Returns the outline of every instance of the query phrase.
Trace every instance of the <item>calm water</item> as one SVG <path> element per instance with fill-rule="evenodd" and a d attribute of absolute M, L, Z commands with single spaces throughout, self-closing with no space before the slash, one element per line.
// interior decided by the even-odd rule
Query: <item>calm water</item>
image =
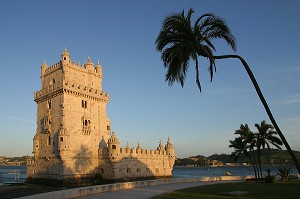
<path fill-rule="evenodd" d="M 210 166 L 209 171 L 207 167 L 174 167 L 172 174 L 174 178 L 198 178 L 206 176 L 212 177 L 219 176 L 225 176 L 226 172 L 230 172 L 233 176 L 242 176 L 253 175 L 254 177 L 254 171 L 252 166 L 225 166 L 223 167 L 211 167 Z M 284 166 L 263 166 L 262 169 L 264 175 L 267 175 L 266 169 L 271 169 L 271 175 L 273 175 L 277 174 L 277 169 Z M 291 166 L 286 166 L 291 168 L 291 172 L 292 174 L 296 174 L 298 173 L 295 167 L 293 165 Z"/>
<path fill-rule="evenodd" d="M 26 166 L 0 166 L 0 185 L 2 185 L 5 183 L 22 183 L 25 181 L 26 177 Z"/>
<path fill-rule="evenodd" d="M 237 166 L 235 167 L 225 166 L 223 167 L 211 167 L 208 171 L 207 167 L 174 167 L 172 174 L 174 178 L 198 178 L 207 176 L 211 177 L 220 176 L 225 176 L 227 171 L 231 173 L 234 176 L 241 176 L 254 175 L 253 168 L 250 166 Z M 26 180 L 26 166 L 0 166 L 0 185 L 3 185 L 5 183 L 17 182 L 22 183 Z M 283 166 L 264 166 L 263 171 L 265 175 L 268 174 L 264 171 L 267 169 L 271 169 L 271 174 L 274 175 L 277 173 L 277 169 Z M 297 169 L 293 166 L 289 166 L 293 174 L 297 174 Z"/>

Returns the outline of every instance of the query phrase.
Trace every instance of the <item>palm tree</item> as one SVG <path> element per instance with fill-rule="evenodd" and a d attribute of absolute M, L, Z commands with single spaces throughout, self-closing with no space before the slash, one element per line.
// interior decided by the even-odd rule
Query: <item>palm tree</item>
<path fill-rule="evenodd" d="M 156 49 L 162 53 L 161 57 L 164 63 L 164 67 L 168 69 L 165 78 L 171 87 L 175 81 L 180 83 L 183 88 L 189 65 L 191 60 L 195 62 L 196 78 L 196 83 L 201 93 L 201 86 L 199 78 L 199 63 L 198 57 L 203 57 L 209 60 L 209 67 L 211 82 L 215 71 L 216 70 L 215 61 L 221 59 L 226 59 L 230 58 L 239 59 L 243 65 L 252 82 L 261 101 L 270 119 L 295 164 L 300 175 L 300 164 L 276 122 L 265 99 L 255 78 L 247 62 L 240 55 L 227 55 L 215 56 L 214 53 L 216 49 L 212 42 L 213 39 L 224 39 L 231 48 L 236 52 L 236 43 L 235 38 L 224 20 L 214 14 L 208 13 L 201 16 L 192 24 L 191 18 L 194 11 L 190 8 L 186 16 L 185 15 L 184 10 L 180 13 L 171 14 L 165 18 L 162 24 L 162 27 L 156 40 Z"/>
<path fill-rule="evenodd" d="M 256 148 L 257 146 L 258 156 L 259 166 L 260 172 L 262 172 L 261 165 L 261 160 L 260 156 L 261 152 L 261 149 L 266 149 L 267 147 L 270 151 L 270 145 L 274 145 L 276 148 L 281 149 L 280 145 L 282 145 L 282 141 L 276 136 L 277 134 L 277 132 L 273 130 L 274 128 L 271 124 L 267 124 L 265 120 L 264 120 L 260 123 L 262 124 L 255 124 L 255 128 L 256 127 L 258 131 L 257 136 L 257 141 Z"/>
<path fill-rule="evenodd" d="M 241 136 L 237 138 L 233 141 L 230 140 L 231 145 L 229 145 L 229 147 L 233 147 L 236 149 L 235 150 L 231 155 L 231 157 L 236 155 L 235 154 L 240 150 L 244 150 L 242 152 L 248 157 L 251 162 L 252 165 L 255 173 L 255 176 L 256 182 L 259 175 L 259 171 L 257 166 L 256 157 L 254 150 L 254 148 L 256 145 L 256 139 L 254 134 L 250 129 L 247 124 L 243 125 L 240 125 L 240 128 L 234 132 L 238 135 Z"/>
<path fill-rule="evenodd" d="M 264 120 L 260 123 L 262 124 L 255 124 L 256 129 L 257 128 L 259 135 L 258 137 L 260 142 L 260 146 L 264 149 L 268 148 L 269 149 L 270 149 L 270 145 L 274 145 L 276 148 L 281 149 L 282 141 L 275 135 L 279 134 L 275 131 L 274 132 L 274 128 L 271 124 L 267 124 L 265 120 Z"/>

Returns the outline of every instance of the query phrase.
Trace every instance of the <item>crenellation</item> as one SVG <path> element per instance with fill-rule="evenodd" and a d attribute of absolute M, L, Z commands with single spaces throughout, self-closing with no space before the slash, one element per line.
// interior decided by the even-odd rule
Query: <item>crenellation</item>
<path fill-rule="evenodd" d="M 87 63 L 80 65 L 80 63 L 71 60 L 68 52 L 65 48 L 60 61 L 48 67 L 45 61 L 41 67 L 41 76 L 42 88 L 38 91 L 34 93 L 34 100 L 37 104 L 37 123 L 36 133 L 33 140 L 33 150 L 34 158 L 27 161 L 27 177 L 34 179 L 39 179 L 70 180 L 78 178 L 92 178 L 97 175 L 101 175 L 105 179 L 120 179 L 165 176 L 171 176 L 171 172 L 175 161 L 175 152 L 169 138 L 167 143 L 164 147 L 161 141 L 156 150 L 142 149 L 139 143 L 136 148 L 130 147 L 128 143 L 124 148 L 120 148 L 120 142 L 115 133 L 111 131 L 111 122 L 106 113 L 106 106 L 110 100 L 110 95 L 102 90 L 102 68 L 99 63 L 95 66 L 89 57 Z"/>
<path fill-rule="evenodd" d="M 50 73 L 59 68 L 62 66 L 61 63 L 61 61 L 58 62 L 52 65 L 45 70 L 45 72 L 49 74 Z"/>
<path fill-rule="evenodd" d="M 87 98 L 94 98 L 100 100 L 109 101 L 109 94 L 98 89 L 93 88 L 86 86 L 84 86 L 84 87 L 79 84 L 73 83 L 68 82 L 70 81 L 66 81 L 63 86 L 61 83 L 50 85 L 41 90 L 34 93 L 34 99 L 37 100 L 39 98 L 51 93 L 51 92 L 63 89 L 64 92 L 70 92 L 77 95 L 82 95 Z"/>
<path fill-rule="evenodd" d="M 163 151 L 159 150 L 152 150 L 144 149 L 130 148 L 132 149 L 126 148 L 120 148 L 120 151 L 119 156 L 126 157 L 128 157 L 136 155 L 142 156 L 146 158 L 148 157 L 148 158 L 156 156 L 158 157 L 162 156 L 166 156 L 167 154 L 167 153 L 164 149 Z"/>

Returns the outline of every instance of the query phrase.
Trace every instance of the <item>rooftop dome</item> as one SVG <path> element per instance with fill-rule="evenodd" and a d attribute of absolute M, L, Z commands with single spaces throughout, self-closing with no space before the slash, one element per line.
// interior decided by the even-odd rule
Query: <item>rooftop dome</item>
<path fill-rule="evenodd" d="M 63 55 L 68 55 L 69 57 L 69 54 L 66 48 L 65 48 L 62 54 Z"/>
<path fill-rule="evenodd" d="M 88 61 L 85 65 L 86 68 L 90 71 L 94 71 L 95 69 L 95 67 L 90 58 L 88 56 Z"/>
<path fill-rule="evenodd" d="M 114 132 L 112 132 L 112 134 L 110 138 L 108 139 L 108 143 L 119 143 L 119 141 Z"/>
<path fill-rule="evenodd" d="M 170 140 L 170 137 L 168 137 L 168 140 L 166 146 L 165 144 L 165 148 L 174 148 L 174 147 Z"/>

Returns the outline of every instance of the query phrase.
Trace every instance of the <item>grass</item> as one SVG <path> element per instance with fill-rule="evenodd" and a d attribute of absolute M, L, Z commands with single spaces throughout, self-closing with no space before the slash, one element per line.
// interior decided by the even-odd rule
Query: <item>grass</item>
<path fill-rule="evenodd" d="M 210 185 L 195 187 L 179 190 L 162 195 L 155 197 L 155 199 L 170 199 L 170 198 L 174 199 L 178 198 L 179 199 L 189 199 L 193 198 L 202 199 L 231 199 L 235 198 L 242 199 L 293 199 L 300 197 L 300 181 L 294 179 L 294 181 L 267 183 L 241 182 L 243 183 L 229 183 Z M 249 192 L 244 195 L 240 196 L 229 196 L 219 195 L 220 193 L 229 192 L 233 191 L 242 191 Z"/>

